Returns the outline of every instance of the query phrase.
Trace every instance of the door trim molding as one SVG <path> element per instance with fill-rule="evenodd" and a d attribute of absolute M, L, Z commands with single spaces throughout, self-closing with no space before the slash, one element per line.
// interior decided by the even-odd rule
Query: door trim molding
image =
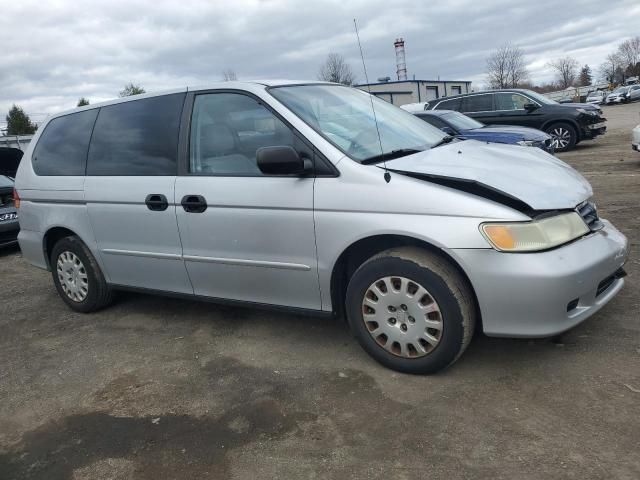
<path fill-rule="evenodd" d="M 110 255 L 132 256 L 170 260 L 181 260 L 198 263 L 211 263 L 244 266 L 282 269 L 304 271 L 310 271 L 311 267 L 303 264 L 280 262 L 254 260 L 231 258 L 198 256 L 192 255 L 185 255 L 155 252 L 150 252 L 116 249 L 101 249 L 102 253 Z"/>
<path fill-rule="evenodd" d="M 175 260 L 182 260 L 182 256 L 178 254 L 163 253 L 157 252 L 131 251 L 133 250 L 107 249 L 101 249 L 101 252 L 105 254 L 115 255 L 130 256 L 137 256 L 141 257 L 162 259 Z"/>
<path fill-rule="evenodd" d="M 312 267 L 302 264 L 279 262 L 253 260 L 217 257 L 208 257 L 189 255 L 183 255 L 183 260 L 199 263 L 212 263 L 245 266 L 271 268 L 305 271 L 310 271 Z"/>

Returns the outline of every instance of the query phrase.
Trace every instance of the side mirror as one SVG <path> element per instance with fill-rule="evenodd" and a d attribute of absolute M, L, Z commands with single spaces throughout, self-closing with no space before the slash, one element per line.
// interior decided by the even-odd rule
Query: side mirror
<path fill-rule="evenodd" d="M 448 135 L 455 136 L 456 134 L 456 133 L 451 127 L 447 126 L 443 126 L 442 128 L 441 126 L 441 131 L 447 134 Z"/>
<path fill-rule="evenodd" d="M 261 172 L 268 175 L 302 175 L 308 173 L 312 170 L 312 162 L 308 159 L 302 159 L 296 150 L 290 146 L 270 146 L 259 148 L 256 153 L 257 165 Z"/>
<path fill-rule="evenodd" d="M 528 112 L 531 112 L 537 109 L 538 107 L 539 106 L 533 103 L 528 103 L 524 105 L 524 109 Z"/>

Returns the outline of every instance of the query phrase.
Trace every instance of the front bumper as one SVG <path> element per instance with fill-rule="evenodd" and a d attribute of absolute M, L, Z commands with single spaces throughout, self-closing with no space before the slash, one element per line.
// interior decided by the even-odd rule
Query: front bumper
<path fill-rule="evenodd" d="M 616 275 L 626 261 L 628 253 L 627 238 L 604 219 L 604 228 L 562 247 L 545 252 L 531 253 L 504 253 L 489 249 L 456 249 L 452 252 L 468 275 L 477 295 L 485 334 L 492 336 L 521 337 L 546 337 L 556 335 L 574 327 L 595 313 L 614 297 L 624 284 L 624 279 Z"/>

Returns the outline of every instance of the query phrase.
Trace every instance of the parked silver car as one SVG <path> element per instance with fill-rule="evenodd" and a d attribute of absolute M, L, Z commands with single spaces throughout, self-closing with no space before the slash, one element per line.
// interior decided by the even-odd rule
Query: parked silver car
<path fill-rule="evenodd" d="M 384 365 L 404 372 L 429 373 L 450 365 L 463 353 L 477 328 L 492 336 L 545 337 L 570 329 L 600 309 L 622 289 L 628 240 L 608 222 L 598 217 L 589 183 L 569 166 L 539 149 L 452 139 L 413 115 L 359 90 L 329 83 L 225 82 L 207 88 L 137 96 L 77 109 L 51 117 L 38 131 L 20 166 L 16 187 L 21 200 L 19 241 L 25 258 L 38 267 L 51 270 L 58 293 L 74 311 L 89 312 L 107 306 L 115 289 L 128 289 L 254 305 L 283 307 L 299 311 L 330 315 L 344 314 L 364 349 Z"/>
<path fill-rule="evenodd" d="M 600 105 L 604 103 L 606 95 L 605 92 L 599 90 L 595 90 L 595 91 L 590 92 L 586 98 L 586 103 L 588 103 L 596 105 Z"/>
<path fill-rule="evenodd" d="M 625 103 L 629 101 L 628 95 L 630 87 L 626 86 L 620 86 L 614 90 L 614 91 L 607 95 L 605 102 L 606 104 Z"/>

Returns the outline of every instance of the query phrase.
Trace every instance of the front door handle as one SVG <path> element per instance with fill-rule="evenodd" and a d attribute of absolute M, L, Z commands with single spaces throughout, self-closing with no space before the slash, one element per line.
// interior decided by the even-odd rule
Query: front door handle
<path fill-rule="evenodd" d="M 183 208 L 186 212 L 193 213 L 200 213 L 204 212 L 207 208 L 207 204 L 206 200 L 203 196 L 199 195 L 185 195 L 182 199 L 181 204 Z"/>
<path fill-rule="evenodd" d="M 162 194 L 148 194 L 145 200 L 145 203 L 148 209 L 154 211 L 165 211 L 168 207 L 168 202 L 166 196 Z"/>

